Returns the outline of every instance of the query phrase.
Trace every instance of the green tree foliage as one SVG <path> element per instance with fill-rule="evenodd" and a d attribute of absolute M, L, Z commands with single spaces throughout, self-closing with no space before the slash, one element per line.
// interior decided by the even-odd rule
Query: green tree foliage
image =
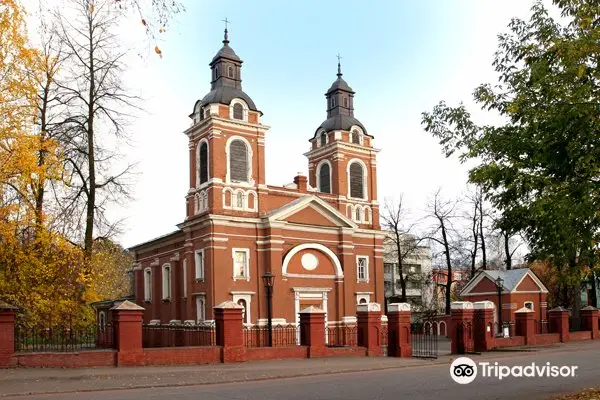
<path fill-rule="evenodd" d="M 508 26 L 509 32 L 498 36 L 499 43 L 493 64 L 499 80 L 495 85 L 483 84 L 474 90 L 475 101 L 484 109 L 501 115 L 506 122 L 498 126 L 476 124 L 463 104 L 452 108 L 442 101 L 430 112 L 422 113 L 424 129 L 438 139 L 447 157 L 457 152 L 462 161 L 473 159 L 479 163 L 469 171 L 469 180 L 483 187 L 489 200 L 501 211 L 502 217 L 497 224 L 506 232 L 523 232 L 529 243 L 533 258 L 549 260 L 563 272 L 564 300 L 575 297 L 572 291 L 578 291 L 580 274 L 572 272 L 582 266 L 593 265 L 600 224 L 600 78 L 600 8 L 598 0 L 554 0 L 553 4 L 561 13 L 561 19 L 553 18 L 540 0 L 534 3 L 529 21 L 513 19 Z"/>

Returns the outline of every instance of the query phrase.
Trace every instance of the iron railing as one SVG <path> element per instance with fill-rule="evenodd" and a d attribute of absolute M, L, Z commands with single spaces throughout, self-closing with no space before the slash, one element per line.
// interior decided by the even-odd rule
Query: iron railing
<path fill-rule="evenodd" d="M 550 331 L 549 322 L 546 320 L 537 320 L 534 322 L 535 326 L 535 334 L 544 334 L 551 333 Z"/>
<path fill-rule="evenodd" d="M 354 347 L 358 346 L 358 327 L 355 325 L 340 325 L 338 326 L 326 326 L 326 342 L 327 346 L 332 347 Z"/>
<path fill-rule="evenodd" d="M 144 348 L 172 347 L 193 346 L 216 346 L 215 328 L 214 323 L 206 323 L 197 325 L 142 325 L 142 344 Z"/>
<path fill-rule="evenodd" d="M 14 346 L 15 352 L 72 352 L 102 348 L 113 348 L 114 344 L 114 332 L 113 325 L 109 323 L 103 325 L 83 327 L 61 326 L 50 327 L 46 326 L 29 327 L 15 326 L 15 339 Z"/>
<path fill-rule="evenodd" d="M 418 358 L 438 358 L 438 338 L 436 325 L 431 323 L 431 321 L 420 321 L 411 323 L 410 330 L 411 338 L 412 356 Z"/>
<path fill-rule="evenodd" d="M 287 325 L 273 325 L 271 330 L 272 336 L 272 345 L 277 347 L 286 346 L 294 346 L 299 342 L 300 334 L 300 327 L 294 324 Z M 269 331 L 267 326 L 252 325 L 244 327 L 244 343 L 246 347 L 269 347 Z"/>

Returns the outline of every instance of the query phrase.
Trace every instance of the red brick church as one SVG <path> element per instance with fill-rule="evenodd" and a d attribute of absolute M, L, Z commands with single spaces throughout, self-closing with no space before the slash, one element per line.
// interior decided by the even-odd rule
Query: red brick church
<path fill-rule="evenodd" d="M 261 123 L 262 112 L 242 89 L 241 69 L 243 60 L 230 48 L 226 29 L 223 45 L 211 61 L 211 90 L 193 106 L 191 127 L 184 132 L 189 140 L 189 189 L 186 196 L 186 217 L 173 232 L 131 248 L 135 258 L 135 302 L 145 308 L 144 321 L 194 323 L 213 319 L 212 307 L 230 299 L 244 307 L 244 323 L 266 324 L 267 298 L 262 276 L 268 272 L 275 276 L 273 288 L 273 323 L 297 323 L 299 310 L 311 305 L 322 307 L 329 323 L 354 321 L 358 303 L 384 302 L 383 267 L 383 234 L 380 230 L 376 177 L 376 150 L 373 146 L 373 137 L 354 116 L 354 92 L 342 77 L 339 62 L 337 78 L 325 94 L 327 117 L 309 139 L 311 149 L 305 154 L 308 159 L 308 177 L 300 174 L 284 187 L 268 185 L 265 180 L 265 137 L 269 128 Z"/>

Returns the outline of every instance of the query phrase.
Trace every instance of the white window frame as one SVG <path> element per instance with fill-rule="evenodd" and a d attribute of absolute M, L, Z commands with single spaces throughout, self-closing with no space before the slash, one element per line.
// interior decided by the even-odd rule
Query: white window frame
<path fill-rule="evenodd" d="M 239 300 L 244 300 L 246 303 L 246 311 L 245 320 L 241 321 L 245 324 L 252 324 L 251 311 L 252 293 L 245 293 L 243 294 L 239 293 L 235 293 L 237 294 L 232 294 L 232 301 L 237 304 Z"/>
<path fill-rule="evenodd" d="M 172 296 L 172 268 L 170 263 L 165 263 L 162 267 L 162 300 L 171 300 Z M 166 272 L 168 269 L 168 273 Z"/>
<path fill-rule="evenodd" d="M 187 258 L 184 258 L 182 262 L 183 285 L 183 298 L 187 298 L 187 276 L 188 272 L 187 263 Z"/>
<path fill-rule="evenodd" d="M 347 176 L 348 198 L 351 199 L 368 200 L 368 183 L 367 185 L 368 179 L 368 170 L 366 164 L 361 160 L 357 158 L 353 158 L 348 162 L 347 167 Z M 350 169 L 351 165 L 356 162 L 357 162 L 362 166 L 363 170 L 363 198 L 355 197 L 351 196 L 351 188 Z"/>
<path fill-rule="evenodd" d="M 206 138 L 199 141 L 196 147 L 196 188 L 198 188 L 206 186 L 210 183 L 211 179 L 210 174 L 210 144 Z M 200 148 L 203 143 L 206 143 L 207 147 L 207 181 L 201 184 L 200 183 Z"/>
<path fill-rule="evenodd" d="M 247 104 L 241 99 L 237 98 L 235 98 L 230 102 L 229 109 L 229 117 L 231 120 L 248 122 L 248 118 L 249 108 Z M 233 114 L 234 116 L 234 110 L 233 112 L 234 106 L 235 104 L 239 104 L 242 105 L 243 111 L 243 118 L 242 120 L 234 119 Z"/>
<path fill-rule="evenodd" d="M 524 307 L 531 309 L 529 310 L 535 311 L 534 306 L 534 302 L 532 301 L 525 301 L 524 303 Z M 527 307 L 528 304 L 531 304 L 531 308 Z"/>
<path fill-rule="evenodd" d="M 206 319 L 206 296 L 204 295 L 197 295 L 195 300 L 196 306 L 196 322 L 199 323 L 204 322 Z"/>
<path fill-rule="evenodd" d="M 204 249 L 200 249 L 195 251 L 195 259 L 194 257 L 195 265 L 195 279 L 198 281 L 203 281 L 205 278 L 205 254 Z"/>
<path fill-rule="evenodd" d="M 327 193 L 325 192 L 320 192 L 320 186 L 321 188 L 320 181 L 320 170 L 324 164 L 328 164 L 329 166 L 329 184 L 330 192 L 328 193 L 332 194 L 333 193 L 332 180 L 333 169 L 330 161 L 326 159 L 320 161 L 317 165 L 316 172 L 316 184 L 317 190 L 321 193 Z"/>
<path fill-rule="evenodd" d="M 149 303 L 152 299 L 152 268 L 148 267 L 144 269 L 144 300 Z M 147 278 L 149 275 L 149 279 Z"/>
<path fill-rule="evenodd" d="M 317 147 L 327 146 L 325 145 L 329 144 L 329 138 L 326 132 L 325 131 L 322 131 L 317 135 L 318 145 Z M 325 136 L 325 142 L 326 143 L 322 144 L 321 137 Z"/>
<path fill-rule="evenodd" d="M 357 282 L 364 282 L 368 283 L 369 281 L 369 257 L 367 256 L 361 255 L 357 255 L 356 258 L 356 268 Z M 365 265 L 364 277 L 361 278 L 360 273 L 360 260 L 362 259 L 366 260 Z"/>
<path fill-rule="evenodd" d="M 232 267 L 233 281 L 242 280 L 250 281 L 250 250 L 247 248 L 232 248 Z M 246 276 L 242 277 L 240 276 L 236 276 L 236 256 L 235 258 L 237 252 L 244 252 L 246 255 L 246 264 L 245 268 Z"/>

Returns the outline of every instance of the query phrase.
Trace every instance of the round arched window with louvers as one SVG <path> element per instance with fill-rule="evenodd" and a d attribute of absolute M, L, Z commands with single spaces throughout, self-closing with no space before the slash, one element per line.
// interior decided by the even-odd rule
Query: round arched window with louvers
<path fill-rule="evenodd" d="M 350 166 L 349 172 L 350 178 L 350 196 L 354 198 L 364 198 L 364 175 L 363 166 L 358 162 L 353 162 Z"/>
<path fill-rule="evenodd" d="M 320 168 L 319 171 L 319 191 L 323 193 L 331 193 L 331 180 L 330 178 L 331 174 L 330 167 L 328 163 L 323 163 Z"/>
<path fill-rule="evenodd" d="M 248 182 L 249 163 L 248 150 L 246 143 L 242 140 L 236 139 L 231 142 L 229 150 L 229 166 L 230 170 L 229 173 L 231 181 Z"/>

